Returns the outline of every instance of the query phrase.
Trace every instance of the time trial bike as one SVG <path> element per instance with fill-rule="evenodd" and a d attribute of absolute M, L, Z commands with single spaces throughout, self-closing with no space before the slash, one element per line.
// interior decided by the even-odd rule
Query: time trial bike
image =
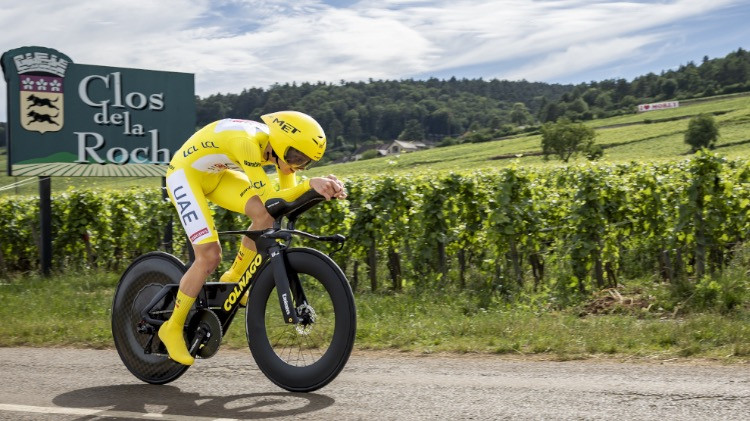
<path fill-rule="evenodd" d="M 356 329 L 356 309 L 352 291 L 344 273 L 331 257 L 313 248 L 291 246 L 293 237 L 302 237 L 343 246 L 345 239 L 343 235 L 318 236 L 293 228 L 300 215 L 323 200 L 322 196 L 311 189 L 292 203 L 277 198 L 266 202 L 265 207 L 275 220 L 272 228 L 266 230 L 226 231 L 220 235 L 245 235 L 254 241 L 259 252 L 237 283 L 206 282 L 187 318 L 183 333 L 190 352 L 197 359 L 206 359 L 216 354 L 224 336 L 241 306 L 241 298 L 249 291 L 245 316 L 246 337 L 254 360 L 266 377 L 281 388 L 296 392 L 307 392 L 319 389 L 333 380 L 343 369 L 353 348 Z M 171 360 L 156 332 L 172 313 L 179 282 L 187 267 L 179 258 L 164 252 L 150 252 L 135 259 L 122 275 L 115 292 L 112 308 L 112 330 L 115 346 L 124 364 L 131 373 L 143 381 L 154 384 L 166 384 L 179 378 L 189 367 Z"/>

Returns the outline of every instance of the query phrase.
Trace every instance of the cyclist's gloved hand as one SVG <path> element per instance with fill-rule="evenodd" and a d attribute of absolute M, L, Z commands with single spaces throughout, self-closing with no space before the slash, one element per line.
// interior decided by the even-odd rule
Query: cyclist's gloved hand
<path fill-rule="evenodd" d="M 339 199 L 343 199 L 347 197 L 347 194 L 343 183 L 334 176 L 332 174 L 324 177 L 317 177 L 310 179 L 310 185 L 316 192 L 325 197 L 326 201 L 334 198 Z"/>

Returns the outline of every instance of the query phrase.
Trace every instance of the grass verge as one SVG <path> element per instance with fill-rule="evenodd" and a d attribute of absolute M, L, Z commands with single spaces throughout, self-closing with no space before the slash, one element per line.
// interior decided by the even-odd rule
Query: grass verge
<path fill-rule="evenodd" d="M 481 307 L 476 299 L 467 294 L 447 295 L 379 294 L 361 293 L 357 295 L 358 317 L 357 349 L 394 350 L 423 353 L 446 352 L 526 355 L 539 355 L 555 359 L 580 359 L 604 355 L 608 356 L 667 359 L 688 357 L 715 359 L 724 362 L 750 362 L 750 313 L 745 309 L 726 314 L 707 312 L 674 317 L 643 313 L 635 315 L 615 314 L 580 316 L 576 309 L 557 311 L 537 311 L 509 306 Z M 15 277 L 0 284 L 0 316 L 5 323 L 0 324 L 0 346 L 62 346 L 108 348 L 113 346 L 110 329 L 111 302 L 118 275 L 99 272 L 83 272 L 73 275 L 59 275 L 48 278 L 36 276 Z M 223 347 L 239 349 L 246 347 L 242 313 L 225 337 Z"/>

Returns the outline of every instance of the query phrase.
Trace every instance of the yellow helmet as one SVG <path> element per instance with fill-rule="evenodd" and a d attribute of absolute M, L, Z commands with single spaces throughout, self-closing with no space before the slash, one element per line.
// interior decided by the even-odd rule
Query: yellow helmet
<path fill-rule="evenodd" d="M 269 141 L 276 155 L 289 165 L 303 168 L 312 161 L 317 161 L 321 159 L 326 147 L 326 136 L 321 126 L 309 115 L 295 111 L 280 111 L 261 116 L 262 121 L 270 128 Z"/>

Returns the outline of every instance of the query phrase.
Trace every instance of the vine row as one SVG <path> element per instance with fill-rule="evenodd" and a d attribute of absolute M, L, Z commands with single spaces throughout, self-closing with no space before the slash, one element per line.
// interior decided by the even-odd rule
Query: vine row
<path fill-rule="evenodd" d="M 729 160 L 704 150 L 688 159 L 669 163 L 589 164 L 548 169 L 526 169 L 517 165 L 494 171 L 403 176 L 356 177 L 346 180 L 350 198 L 344 201 L 332 201 L 312 209 L 298 222 L 298 228 L 320 233 L 343 233 L 349 238 L 344 249 L 333 256 L 348 273 L 356 289 L 444 288 L 449 286 L 509 295 L 526 288 L 582 293 L 618 285 L 625 278 L 648 277 L 669 282 L 678 282 L 716 272 L 730 264 L 734 251 L 748 240 L 750 233 L 750 165 L 744 160 Z M 170 245 L 164 232 L 175 212 L 159 191 L 136 190 L 97 192 L 85 190 L 73 190 L 53 196 L 54 265 L 61 270 L 85 265 L 118 269 L 142 252 L 166 248 L 185 255 L 186 249 L 179 226 L 175 226 L 175 241 Z M 0 199 L 0 273 L 38 270 L 38 202 L 36 198 L 7 197 Z M 219 229 L 232 229 L 248 225 L 246 218 L 217 208 L 214 215 Z M 235 250 L 237 239 L 226 239 L 223 244 L 228 252 Z"/>

